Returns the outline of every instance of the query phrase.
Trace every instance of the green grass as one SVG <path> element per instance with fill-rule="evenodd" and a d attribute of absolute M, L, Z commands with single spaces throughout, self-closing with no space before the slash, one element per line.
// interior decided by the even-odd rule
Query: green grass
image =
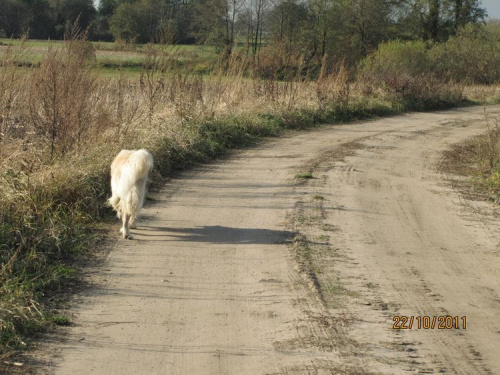
<path fill-rule="evenodd" d="M 59 40 L 28 40 L 24 41 L 19 39 L 0 38 L 0 46 L 7 46 L 11 45 L 14 46 L 18 46 L 23 44 L 27 47 L 32 47 L 47 48 L 50 46 L 63 46 L 64 42 Z"/>
<path fill-rule="evenodd" d="M 122 71 L 130 72 L 134 76 L 138 75 L 143 68 L 146 44 L 138 44 L 130 46 L 125 46 L 112 42 L 88 42 L 93 45 L 95 53 L 95 60 L 94 65 L 95 69 L 99 71 L 99 75 L 105 77 L 113 77 L 117 75 Z M 181 71 L 208 74 L 217 60 L 217 55 L 215 49 L 210 46 L 188 45 L 166 45 L 164 50 L 170 58 L 169 66 L 178 73 Z M 24 42 L 18 39 L 12 39 L 0 38 L 0 57 L 3 50 L 9 46 L 19 46 L 24 45 L 25 51 L 16 62 L 20 65 L 29 66 L 38 66 L 42 61 L 46 53 L 49 48 L 61 49 L 65 46 L 63 41 L 28 40 Z"/>
<path fill-rule="evenodd" d="M 314 178 L 311 172 L 301 172 L 303 173 L 298 173 L 296 176 L 296 178 L 301 179 L 312 179 Z"/>
<path fill-rule="evenodd" d="M 61 315 L 53 315 L 48 317 L 48 320 L 59 326 L 69 326 L 71 323 L 69 318 L 65 316 Z"/>

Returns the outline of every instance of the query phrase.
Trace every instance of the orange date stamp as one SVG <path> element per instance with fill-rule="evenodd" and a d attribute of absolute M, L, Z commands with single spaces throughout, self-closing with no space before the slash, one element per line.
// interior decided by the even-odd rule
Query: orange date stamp
<path fill-rule="evenodd" d="M 467 329 L 467 321 L 466 316 L 458 317 L 460 316 L 425 316 L 393 316 L 393 329 L 401 330 L 416 329 L 423 330 L 436 329 Z"/>

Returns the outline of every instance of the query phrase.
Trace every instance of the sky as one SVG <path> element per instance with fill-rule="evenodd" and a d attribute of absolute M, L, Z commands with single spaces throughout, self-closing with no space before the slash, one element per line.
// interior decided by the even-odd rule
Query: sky
<path fill-rule="evenodd" d="M 500 0 L 483 0 L 482 3 L 483 7 L 487 10 L 489 18 L 493 18 L 500 19 Z"/>

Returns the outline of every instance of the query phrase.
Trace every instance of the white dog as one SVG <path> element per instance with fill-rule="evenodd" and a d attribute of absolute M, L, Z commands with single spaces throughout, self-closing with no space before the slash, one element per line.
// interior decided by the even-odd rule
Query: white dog
<path fill-rule="evenodd" d="M 144 149 L 138 150 L 122 150 L 115 158 L 111 165 L 111 182 L 112 196 L 108 201 L 109 203 L 117 213 L 118 218 L 122 218 L 122 227 L 120 231 L 125 239 L 132 239 L 133 237 L 130 233 L 130 228 L 136 228 L 137 213 L 143 205 L 146 193 L 146 184 L 148 179 L 148 175 L 153 167 L 153 157 L 148 151 Z"/>

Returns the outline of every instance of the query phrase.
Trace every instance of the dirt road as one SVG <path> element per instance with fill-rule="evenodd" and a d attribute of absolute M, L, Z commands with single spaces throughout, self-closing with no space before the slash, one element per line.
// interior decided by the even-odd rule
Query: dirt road
<path fill-rule="evenodd" d="M 232 374 L 445 373 L 479 374 L 500 373 L 500 255 L 498 222 L 486 212 L 488 204 L 465 201 L 436 168 L 441 152 L 453 143 L 484 131 L 487 127 L 482 107 L 435 113 L 409 115 L 349 125 L 330 126 L 277 139 L 218 162 L 187 173 L 167 185 L 146 208 L 134 241 L 119 240 L 94 280 L 98 286 L 82 294 L 74 316 L 75 326 L 62 329 L 63 343 L 49 343 L 55 358 L 45 372 L 59 374 Z M 446 315 L 458 317 L 459 329 L 420 329 L 416 321 Z M 393 329 L 395 315 L 413 317 L 413 329 Z M 300 172 L 311 171 L 314 178 L 301 183 L 295 176 Z M 490 115 L 498 109 L 488 108 Z"/>

